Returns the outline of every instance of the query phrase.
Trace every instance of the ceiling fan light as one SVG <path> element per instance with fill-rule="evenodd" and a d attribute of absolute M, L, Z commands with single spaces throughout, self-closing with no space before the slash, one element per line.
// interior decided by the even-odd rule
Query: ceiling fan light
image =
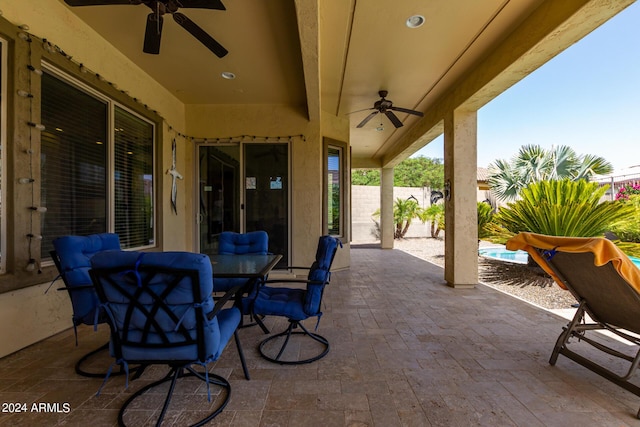
<path fill-rule="evenodd" d="M 232 80 L 236 78 L 236 76 L 235 74 L 231 72 L 226 72 L 226 71 L 221 73 L 222 78 L 230 80 Z"/>
<path fill-rule="evenodd" d="M 406 26 L 409 28 L 417 28 L 423 25 L 425 21 L 425 20 L 424 16 L 420 15 L 411 15 L 406 21 Z"/>

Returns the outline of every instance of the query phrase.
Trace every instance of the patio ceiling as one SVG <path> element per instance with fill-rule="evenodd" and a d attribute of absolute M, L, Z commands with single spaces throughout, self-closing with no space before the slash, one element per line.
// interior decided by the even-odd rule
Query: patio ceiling
<path fill-rule="evenodd" d="M 379 98 L 378 91 L 385 89 L 396 106 L 427 112 L 441 96 L 451 90 L 452 86 L 525 19 L 544 0 L 460 0 L 440 1 L 408 0 L 393 2 L 386 0 L 323 0 L 316 3 L 306 0 L 222 0 L 227 10 L 180 9 L 230 51 L 220 60 L 170 18 L 165 19 L 159 56 L 142 53 L 145 20 L 150 11 L 145 5 L 121 5 L 74 7 L 69 8 L 130 59 L 186 104 L 263 104 L 288 105 L 305 109 L 312 120 L 319 118 L 319 110 L 350 119 L 352 154 L 354 159 L 382 159 L 420 118 L 405 114 L 397 114 L 404 126 L 397 129 L 381 114 L 359 130 L 356 126 L 370 111 L 351 112 L 368 108 Z M 415 29 L 408 28 L 404 22 L 415 13 L 425 17 L 425 24 Z M 225 80 L 220 76 L 225 70 L 237 76 L 235 80 Z M 318 48 L 306 46 L 317 42 Z M 376 130 L 382 124 L 384 131 Z"/>

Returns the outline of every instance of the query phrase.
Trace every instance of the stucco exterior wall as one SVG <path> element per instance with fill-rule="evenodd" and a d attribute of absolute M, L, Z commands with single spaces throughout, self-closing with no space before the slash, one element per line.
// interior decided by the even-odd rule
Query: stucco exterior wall
<path fill-rule="evenodd" d="M 249 106 L 237 105 L 224 106 L 208 105 L 188 105 L 186 109 L 187 113 L 187 129 L 190 134 L 216 138 L 225 138 L 244 135 L 266 136 L 270 137 L 304 135 L 304 139 L 300 138 L 293 138 L 291 144 L 292 175 L 290 179 L 293 203 L 291 207 L 292 235 L 292 247 L 297 248 L 292 254 L 292 263 L 310 264 L 310 258 L 316 253 L 311 251 L 321 230 L 322 219 L 321 214 L 321 162 L 322 146 L 319 123 L 308 122 L 303 111 L 276 105 L 253 105 Z"/>
<path fill-rule="evenodd" d="M 322 234 L 322 176 L 324 168 L 322 139 L 325 134 L 337 140 L 349 143 L 348 120 L 325 114 L 321 120 L 310 121 L 305 108 L 294 108 L 275 105 L 245 105 L 220 107 L 203 105 L 185 105 L 143 72 L 69 11 L 63 2 L 48 0 L 42 4 L 34 2 L 11 2 L 2 5 L 3 18 L 16 25 L 27 24 L 32 34 L 45 38 L 61 48 L 77 62 L 142 102 L 162 117 L 162 140 L 158 141 L 157 190 L 163 194 L 165 203 L 157 207 L 159 211 L 160 248 L 164 250 L 193 250 L 196 225 L 193 182 L 195 141 L 182 135 L 210 137 L 210 138 L 252 134 L 270 136 L 304 135 L 304 139 L 295 139 L 291 144 L 292 180 L 292 205 L 291 209 L 293 261 L 301 265 L 310 265 L 315 254 L 318 236 Z M 66 293 L 52 291 L 45 295 L 46 283 L 0 295 L 0 357 L 4 356 L 70 327 L 71 307 Z M 164 173 L 171 165 L 171 142 L 175 137 L 177 145 L 177 168 L 186 179 L 178 181 L 178 214 L 173 213 L 168 202 L 172 184 L 170 176 Z M 340 252 L 335 263 L 346 267 L 349 263 L 348 247 Z"/>
<path fill-rule="evenodd" d="M 265 137 L 282 137 L 302 135 L 291 139 L 291 181 L 292 185 L 291 224 L 291 233 L 292 265 L 311 265 L 315 255 L 318 236 L 324 234 L 322 227 L 322 177 L 324 170 L 323 135 L 341 141 L 348 142 L 349 136 L 348 124 L 347 120 L 324 114 L 321 122 L 309 121 L 304 110 L 278 105 L 186 105 L 187 129 L 190 135 L 201 135 L 210 138 L 225 138 L 244 135 L 253 135 Z M 348 245 L 340 251 L 334 262 L 336 268 L 349 266 Z"/>
<path fill-rule="evenodd" d="M 164 129 L 164 139 L 158 146 L 162 151 L 160 169 L 165 170 L 171 166 L 171 139 L 173 135 L 168 126 L 184 133 L 185 118 L 184 106 L 181 102 L 131 62 L 68 10 L 61 1 L 48 0 L 36 2 L 18 1 L 1 3 L 2 17 L 15 25 L 27 24 L 30 32 L 58 46 L 91 71 L 98 72 L 108 81 L 129 92 L 129 96 L 138 98 L 165 118 Z M 11 353 L 58 332 L 71 327 L 71 307 L 67 293 L 54 291 L 61 282 L 56 283 L 48 293 L 43 293 L 50 283 L 46 283 L 0 294 L 0 357 Z M 161 210 L 160 218 L 164 232 L 163 239 L 167 248 L 187 250 L 191 244 L 185 227 L 191 227 L 190 221 L 171 216 L 169 204 L 157 207 Z M 165 194 L 169 194 L 171 183 L 165 174 L 157 174 L 158 186 Z M 191 160 L 186 154 L 178 157 L 178 170 L 186 171 Z M 180 208 L 185 215 L 187 205 L 185 197 Z M 180 183 L 187 186 L 185 180 Z M 13 202 L 19 205 L 19 199 Z"/>

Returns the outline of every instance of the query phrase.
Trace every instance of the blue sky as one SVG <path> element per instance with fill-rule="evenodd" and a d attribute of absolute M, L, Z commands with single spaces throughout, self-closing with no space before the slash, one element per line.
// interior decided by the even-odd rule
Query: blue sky
<path fill-rule="evenodd" d="M 545 148 L 560 145 L 569 145 L 579 154 L 596 154 L 611 162 L 616 170 L 640 164 L 640 24 L 640 2 L 636 2 L 482 108 L 478 113 L 478 166 L 486 166 L 497 158 L 511 159 L 523 144 L 538 144 Z M 443 158 L 443 138 L 439 137 L 414 155 Z"/>

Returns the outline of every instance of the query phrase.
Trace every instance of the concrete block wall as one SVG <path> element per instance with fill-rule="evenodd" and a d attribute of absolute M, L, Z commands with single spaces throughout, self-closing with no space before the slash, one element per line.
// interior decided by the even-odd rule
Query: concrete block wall
<path fill-rule="evenodd" d="M 373 213 L 380 208 L 380 186 L 364 186 L 352 185 L 352 241 L 355 243 L 370 243 L 378 241 L 374 235 L 375 228 L 375 224 L 372 218 Z M 430 197 L 431 189 L 424 187 L 394 187 L 394 201 L 398 198 L 407 199 L 412 196 L 417 199 L 420 207 L 428 207 L 430 202 Z M 417 219 L 412 222 L 406 237 L 430 237 L 430 228 L 429 223 L 423 224 Z"/>

